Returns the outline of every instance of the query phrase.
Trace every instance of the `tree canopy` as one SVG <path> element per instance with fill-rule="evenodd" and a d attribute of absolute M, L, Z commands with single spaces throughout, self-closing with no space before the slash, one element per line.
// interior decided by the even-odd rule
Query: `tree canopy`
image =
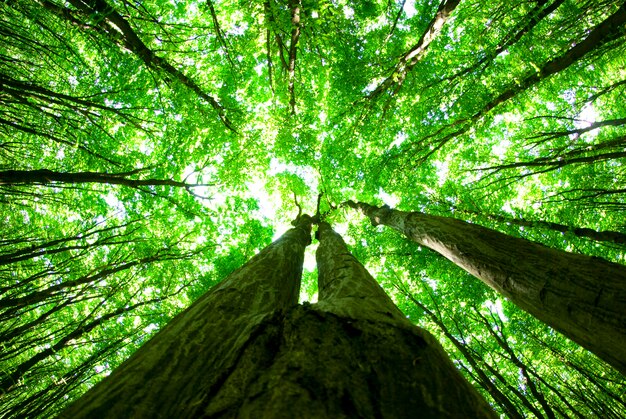
<path fill-rule="evenodd" d="M 626 264 L 624 211 L 626 207 L 626 4 L 608 0 L 541 0 L 526 2 L 462 0 L 365 0 L 266 0 L 149 1 L 101 0 L 16 0 L 0 2 L 0 395 L 0 417 L 50 417 L 107 374 L 169 320 L 286 230 L 299 210 L 314 211 L 320 193 L 320 210 L 410 320 L 437 335 L 455 363 L 501 413 L 511 417 L 621 417 L 626 408 L 624 377 L 437 254 L 369 222 L 340 203 L 354 200 L 465 220 L 558 249 Z M 315 264 L 310 248 L 306 255 L 301 300 L 315 301 L 317 289 Z"/>

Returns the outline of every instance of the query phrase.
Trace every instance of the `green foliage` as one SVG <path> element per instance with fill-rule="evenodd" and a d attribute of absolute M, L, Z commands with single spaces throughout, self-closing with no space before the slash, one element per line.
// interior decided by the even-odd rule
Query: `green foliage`
<path fill-rule="evenodd" d="M 547 228 L 546 223 L 624 232 L 625 185 L 625 35 L 622 23 L 614 25 L 596 42 L 584 43 L 601 23 L 624 10 L 618 1 L 460 2 L 410 69 L 401 60 L 420 43 L 439 6 L 439 2 L 301 0 L 298 46 L 289 54 L 293 31 L 291 2 L 228 0 L 201 3 L 178 1 L 108 2 L 152 54 L 152 62 L 105 13 L 80 11 L 75 1 L 0 1 L 0 171 L 46 169 L 64 172 L 134 173 L 132 179 L 167 179 L 187 182 L 189 188 L 158 185 L 137 187 L 89 183 L 7 185 L 0 179 L 0 379 L 7 394 L 0 397 L 0 417 L 49 417 L 102 378 L 173 317 L 287 229 L 298 211 L 294 194 L 305 213 L 314 213 L 318 193 L 324 192 L 320 210 L 343 233 L 352 250 L 412 320 L 436 334 L 467 377 L 479 387 L 486 385 L 444 330 L 464 342 L 480 367 L 492 375 L 522 415 L 548 414 L 539 394 L 558 415 L 619 417 L 625 407 L 623 378 L 586 352 L 523 313 L 446 260 L 381 228 L 376 228 L 338 205 L 348 198 L 459 218 L 554 247 L 626 263 L 625 247 Z M 520 369 L 493 335 L 505 332 L 514 352 L 535 375 L 520 380 Z M 303 299 L 315 299 L 317 272 L 304 269 Z M 537 384 L 537 394 L 526 387 L 528 379 Z M 524 225 L 508 219 L 544 222 Z M 490 399 L 502 413 L 502 403 Z"/>

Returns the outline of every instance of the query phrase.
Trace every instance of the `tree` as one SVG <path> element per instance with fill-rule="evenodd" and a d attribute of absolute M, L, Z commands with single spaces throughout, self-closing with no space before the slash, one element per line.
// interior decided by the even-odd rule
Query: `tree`
<path fill-rule="evenodd" d="M 509 217 L 497 214 L 488 214 L 473 210 L 454 208 L 455 211 L 480 217 L 484 217 L 488 219 L 504 223 L 513 224 L 524 227 L 547 229 L 564 233 L 572 234 L 578 237 L 586 238 L 601 242 L 610 242 L 621 245 L 626 244 L 626 234 L 615 231 L 597 231 L 589 228 L 568 226 L 563 224 L 540 220 L 529 220 L 521 218 L 517 218 Z"/>
<path fill-rule="evenodd" d="M 138 170 L 122 173 L 102 173 L 90 172 L 68 173 L 58 172 L 45 169 L 37 169 L 39 170 L 17 171 L 12 170 L 0 172 L 0 188 L 4 189 L 7 195 L 15 192 L 15 186 L 46 185 L 80 184 L 97 183 L 111 185 L 121 185 L 157 195 L 145 187 L 165 186 L 179 188 L 183 188 L 194 196 L 193 188 L 211 186 L 209 185 L 190 184 L 183 181 L 178 181 L 171 179 L 132 179 L 131 176 L 143 170 Z"/>
<path fill-rule="evenodd" d="M 522 308 L 596 354 L 622 372 L 626 374 L 626 349 L 622 343 L 626 334 L 626 267 L 602 259 L 555 250 L 523 239 L 511 237 L 475 224 L 471 224 L 452 218 L 439 217 L 417 212 L 406 212 L 349 201 L 347 205 L 364 213 L 374 225 L 383 224 L 397 230 L 412 240 L 434 250 L 477 277 Z"/>
<path fill-rule="evenodd" d="M 144 63 L 149 68 L 162 71 L 196 93 L 200 97 L 208 102 L 212 108 L 216 110 L 224 125 L 232 130 L 232 124 L 225 115 L 223 106 L 218 103 L 216 99 L 207 93 L 191 79 L 164 59 L 158 56 L 147 47 L 124 18 L 113 7 L 103 0 L 89 1 L 75 0 L 70 3 L 74 6 L 76 10 L 67 9 L 59 6 L 52 2 L 44 0 L 40 4 L 61 18 L 75 25 L 81 25 L 85 23 L 76 16 L 82 14 L 90 18 L 94 18 L 94 25 L 88 28 L 97 31 L 113 43 L 118 45 L 137 55 Z"/>
<path fill-rule="evenodd" d="M 614 368 L 521 309 L 473 276 L 426 248 L 337 205 L 348 200 L 375 203 L 478 224 L 511 237 L 523 238 L 557 250 L 624 264 L 626 189 L 624 112 L 626 39 L 624 2 L 615 0 L 467 1 L 227 0 L 200 2 L 152 0 L 16 0 L 0 2 L 0 313 L 0 417 L 53 417 L 108 375 L 170 321 L 277 238 L 299 208 L 314 208 L 320 192 L 319 210 L 409 320 L 434 334 L 461 373 L 501 415 L 517 411 L 521 416 L 618 417 L 625 407 L 626 381 Z M 319 301 L 318 274 L 313 253 L 316 242 L 306 248 L 299 301 Z M 503 334 L 513 355 L 499 343 Z"/>
<path fill-rule="evenodd" d="M 320 241 L 316 256 L 320 267 L 320 303 L 298 307 L 297 299 L 305 247 L 310 243 L 311 217 L 302 214 L 294 223 L 294 227 L 180 314 L 111 375 L 62 413 L 61 417 L 113 417 L 162 415 L 168 417 L 291 417 L 302 414 L 315 417 L 411 417 L 416 413 L 430 417 L 493 417 L 491 409 L 460 375 L 432 336 L 408 322 L 362 265 L 350 254 L 343 241 L 326 222 L 321 222 L 317 235 Z"/>

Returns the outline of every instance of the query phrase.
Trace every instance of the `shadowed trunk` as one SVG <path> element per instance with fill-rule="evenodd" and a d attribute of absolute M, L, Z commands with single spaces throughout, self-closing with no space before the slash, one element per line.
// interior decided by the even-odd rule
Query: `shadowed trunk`
<path fill-rule="evenodd" d="M 327 223 L 321 222 L 318 231 L 320 243 L 316 254 L 319 276 L 319 302 L 317 308 L 338 321 L 348 338 L 337 342 L 333 351 L 343 354 L 341 360 L 330 356 L 324 356 L 325 365 L 354 365 L 351 369 L 345 372 L 354 383 L 347 389 L 357 408 L 372 405 L 377 409 L 373 412 L 363 409 L 352 412 L 345 410 L 326 417 L 443 418 L 486 418 L 495 416 L 488 404 L 458 372 L 441 346 L 431 334 L 409 322 L 365 268 L 350 253 L 341 237 Z M 330 347 L 319 352 L 324 354 Z"/>
<path fill-rule="evenodd" d="M 351 207 L 361 210 L 375 225 L 382 224 L 398 230 L 412 240 L 438 252 L 506 297 L 521 308 L 557 330 L 606 361 L 622 373 L 626 374 L 626 272 L 626 267 L 598 258 L 553 249 L 524 239 L 512 237 L 493 230 L 452 218 L 429 215 L 417 212 L 406 212 L 373 206 L 363 203 L 347 202 Z"/>
<path fill-rule="evenodd" d="M 304 246 L 309 242 L 311 217 L 303 216 L 298 227 L 291 230 L 179 316 L 134 356 L 61 415 L 68 418 L 93 417 L 123 418 L 128 417 L 295 418 L 404 418 L 495 417 L 490 407 L 462 377 L 431 335 L 410 324 L 360 263 L 351 256 L 341 238 L 325 223 L 321 223 L 318 262 L 320 266 L 320 304 L 296 305 Z"/>
<path fill-rule="evenodd" d="M 310 243 L 310 217 L 303 216 L 299 225 L 289 231 L 212 289 L 173 320 L 130 358 L 61 414 L 62 418 L 177 418 L 202 416 L 204 408 L 234 368 L 245 347 L 251 345 L 263 324 L 281 311 L 297 304 L 305 246 Z"/>

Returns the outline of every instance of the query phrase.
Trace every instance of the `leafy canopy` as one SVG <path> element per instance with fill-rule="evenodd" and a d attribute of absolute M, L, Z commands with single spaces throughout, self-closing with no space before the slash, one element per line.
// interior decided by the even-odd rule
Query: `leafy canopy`
<path fill-rule="evenodd" d="M 128 1 L 120 0 L 18 0 L 0 3 L 0 211 L 3 235 L 0 239 L 0 376 L 5 395 L 0 397 L 0 417 L 49 416 L 96 382 L 175 315 L 287 229 L 299 206 L 312 213 L 322 192 L 321 210 L 409 317 L 439 336 L 467 378 L 485 391 L 497 410 L 538 415 L 619 416 L 624 411 L 623 378 L 570 342 L 522 312 L 447 261 L 365 221 L 338 205 L 349 199 L 460 218 L 561 249 L 626 262 L 623 244 L 576 235 L 575 228 L 624 233 L 626 119 L 623 103 L 626 86 L 625 9 L 621 2 L 604 0 L 490 1 L 285 0 Z M 307 252 L 302 299 L 316 300 L 314 245 Z M 33 177 L 41 169 L 74 176 L 69 178 Z"/>

